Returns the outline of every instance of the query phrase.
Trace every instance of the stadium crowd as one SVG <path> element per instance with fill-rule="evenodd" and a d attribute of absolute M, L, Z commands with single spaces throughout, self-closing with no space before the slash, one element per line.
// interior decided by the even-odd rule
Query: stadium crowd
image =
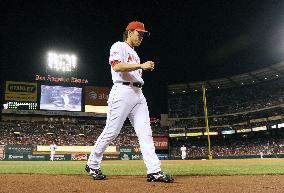
<path fill-rule="evenodd" d="M 3 121 L 0 124 L 0 145 L 11 144 L 21 144 L 44 145 L 49 145 L 54 142 L 58 145 L 94 145 L 94 143 L 103 130 L 105 125 L 105 121 L 90 121 L 79 123 L 72 123 L 56 122 L 52 123 L 46 122 L 37 122 L 15 121 L 11 121 L 7 122 Z M 138 146 L 138 140 L 135 133 L 133 127 L 126 123 L 121 130 L 120 134 L 118 136 L 110 145 L 127 145 Z M 152 126 L 153 136 L 168 136 L 168 130 L 157 126 Z"/>
<path fill-rule="evenodd" d="M 211 148 L 211 152 L 213 157 L 226 156 L 230 156 L 253 155 L 261 155 L 261 154 L 270 156 L 277 157 L 277 154 L 284 154 L 284 136 L 280 137 L 274 138 L 255 138 L 245 139 L 243 138 L 227 140 L 217 140 L 212 143 Z M 188 159 L 195 159 L 208 158 L 208 146 L 203 143 L 205 142 L 192 142 L 176 141 L 172 143 L 171 154 L 171 158 L 180 159 L 181 155 L 180 147 L 184 144 L 187 148 L 187 155 Z"/>
<path fill-rule="evenodd" d="M 244 112 L 257 111 L 263 109 L 267 109 L 272 108 L 276 106 L 282 105 L 284 101 L 284 81 L 278 80 L 269 81 L 256 84 L 252 84 L 243 86 L 239 86 L 231 88 L 211 90 L 207 90 L 207 106 L 209 115 L 221 115 Z M 202 94 L 198 92 L 196 93 L 175 93 L 169 95 L 169 117 L 173 118 L 177 118 L 196 117 L 204 115 L 203 110 L 203 105 Z"/>

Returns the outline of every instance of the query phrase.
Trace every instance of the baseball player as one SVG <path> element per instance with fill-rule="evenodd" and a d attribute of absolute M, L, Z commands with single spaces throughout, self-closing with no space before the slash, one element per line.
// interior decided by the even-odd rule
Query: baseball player
<path fill-rule="evenodd" d="M 263 159 L 263 153 L 264 152 L 260 151 L 260 158 Z"/>
<path fill-rule="evenodd" d="M 185 145 L 182 145 L 181 149 L 180 147 L 181 152 L 181 156 L 182 160 L 185 160 L 186 158 L 186 149 Z"/>
<path fill-rule="evenodd" d="M 147 103 L 142 91 L 142 87 L 144 83 L 142 76 L 142 70 L 154 70 L 155 64 L 153 61 L 147 61 L 143 63 L 140 63 L 140 59 L 134 48 L 141 44 L 144 36 L 149 34 L 149 32 L 145 30 L 143 22 L 133 21 L 128 24 L 123 36 L 123 42 L 117 42 L 113 44 L 110 50 L 109 62 L 113 81 L 113 86 L 110 92 L 108 102 L 108 109 L 106 125 L 103 131 L 97 140 L 87 162 L 85 170 L 96 180 L 101 180 L 106 178 L 99 167 L 105 150 L 109 143 L 118 136 L 125 120 L 129 118 L 134 128 L 139 140 L 141 150 L 145 164 L 147 168 L 147 181 L 171 182 L 175 179 L 172 176 L 168 175 L 161 171 L 160 161 L 155 153 L 155 149 L 153 141 L 148 108 Z"/>
<path fill-rule="evenodd" d="M 55 153 L 55 152 L 57 148 L 56 144 L 54 143 L 50 145 L 50 153 L 51 151 L 50 156 L 50 161 L 54 161 Z"/>

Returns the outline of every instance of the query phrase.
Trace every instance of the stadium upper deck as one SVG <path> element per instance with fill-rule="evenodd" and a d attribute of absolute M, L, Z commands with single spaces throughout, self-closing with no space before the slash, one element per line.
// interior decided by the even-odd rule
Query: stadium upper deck
<path fill-rule="evenodd" d="M 179 93 L 194 92 L 201 91 L 202 84 L 205 82 L 206 84 L 206 89 L 211 90 L 229 88 L 245 85 L 253 84 L 276 79 L 284 77 L 284 61 L 266 68 L 234 76 L 211 80 L 196 82 L 192 83 L 178 84 L 173 84 L 168 86 L 168 93 L 171 94 Z"/>

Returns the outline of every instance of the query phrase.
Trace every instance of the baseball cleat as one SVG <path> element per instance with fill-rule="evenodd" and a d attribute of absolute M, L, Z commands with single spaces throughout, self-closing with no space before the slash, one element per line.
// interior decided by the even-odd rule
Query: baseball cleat
<path fill-rule="evenodd" d="M 90 174 L 93 178 L 95 180 L 104 180 L 106 179 L 106 175 L 103 174 L 101 170 L 102 169 L 93 169 L 91 168 L 87 165 L 86 164 L 85 171 Z"/>
<path fill-rule="evenodd" d="M 172 175 L 168 175 L 161 171 L 158 171 L 160 172 L 147 174 L 147 181 L 150 182 L 161 182 L 170 183 L 174 181 L 174 177 Z"/>

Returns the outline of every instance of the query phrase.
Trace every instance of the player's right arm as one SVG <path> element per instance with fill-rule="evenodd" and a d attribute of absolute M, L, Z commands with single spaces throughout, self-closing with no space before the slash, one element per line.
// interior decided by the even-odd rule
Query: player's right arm
<path fill-rule="evenodd" d="M 128 72 L 133 71 L 138 69 L 149 70 L 153 70 L 155 65 L 155 63 L 151 61 L 148 61 L 144 63 L 140 64 L 129 64 L 123 63 L 119 61 L 113 61 L 112 63 L 112 67 L 114 71 L 119 72 Z"/>

